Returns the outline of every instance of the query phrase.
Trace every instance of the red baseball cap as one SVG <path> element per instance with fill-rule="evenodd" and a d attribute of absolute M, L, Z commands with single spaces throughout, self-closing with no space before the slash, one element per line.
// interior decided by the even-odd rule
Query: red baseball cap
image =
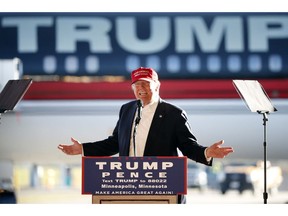
<path fill-rule="evenodd" d="M 157 82 L 158 80 L 158 76 L 156 72 L 151 68 L 150 68 L 141 67 L 137 69 L 133 71 L 132 70 L 131 76 L 132 84 L 139 80 L 152 81 Z"/>

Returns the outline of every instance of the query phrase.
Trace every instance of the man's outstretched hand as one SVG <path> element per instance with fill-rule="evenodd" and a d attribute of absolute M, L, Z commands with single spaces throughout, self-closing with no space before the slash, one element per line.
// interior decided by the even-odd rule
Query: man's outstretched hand
<path fill-rule="evenodd" d="M 59 149 L 63 152 L 68 155 L 75 155 L 82 154 L 82 146 L 80 142 L 71 137 L 72 144 L 71 145 L 63 144 L 58 145 L 58 149 Z"/>
<path fill-rule="evenodd" d="M 224 143 L 224 140 L 222 140 L 220 141 L 215 143 L 209 147 L 207 149 L 206 153 L 208 158 L 212 158 L 210 157 L 217 158 L 223 158 L 227 156 L 229 154 L 235 151 L 233 149 L 232 147 L 224 147 L 220 146 Z"/>

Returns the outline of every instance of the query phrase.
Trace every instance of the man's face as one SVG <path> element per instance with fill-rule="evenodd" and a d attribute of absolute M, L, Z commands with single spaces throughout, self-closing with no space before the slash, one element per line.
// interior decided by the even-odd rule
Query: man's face
<path fill-rule="evenodd" d="M 132 88 L 135 96 L 137 100 L 138 99 L 142 100 L 143 104 L 145 105 L 150 103 L 153 96 L 156 92 L 156 90 L 157 88 L 155 83 L 153 82 L 146 81 L 142 80 L 139 80 L 132 84 Z"/>

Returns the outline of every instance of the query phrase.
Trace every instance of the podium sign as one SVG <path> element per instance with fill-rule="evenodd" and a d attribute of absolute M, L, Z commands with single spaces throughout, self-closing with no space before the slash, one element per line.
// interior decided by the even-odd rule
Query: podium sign
<path fill-rule="evenodd" d="M 187 194 L 187 157 L 82 157 L 82 194 L 103 195 L 168 195 Z"/>

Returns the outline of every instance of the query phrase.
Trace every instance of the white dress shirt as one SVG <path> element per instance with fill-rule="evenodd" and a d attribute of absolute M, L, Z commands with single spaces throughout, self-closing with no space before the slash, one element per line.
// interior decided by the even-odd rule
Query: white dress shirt
<path fill-rule="evenodd" d="M 137 130 L 135 135 L 135 139 L 136 155 L 134 155 L 133 135 L 134 131 L 135 123 L 135 119 L 137 115 L 137 111 L 136 113 L 132 130 L 130 141 L 130 147 L 129 156 L 134 156 L 141 157 L 145 154 L 144 153 L 147 137 L 149 132 L 153 117 L 157 107 L 159 100 L 159 99 L 153 101 L 149 104 L 145 106 L 142 108 L 141 119 L 137 127 Z"/>

